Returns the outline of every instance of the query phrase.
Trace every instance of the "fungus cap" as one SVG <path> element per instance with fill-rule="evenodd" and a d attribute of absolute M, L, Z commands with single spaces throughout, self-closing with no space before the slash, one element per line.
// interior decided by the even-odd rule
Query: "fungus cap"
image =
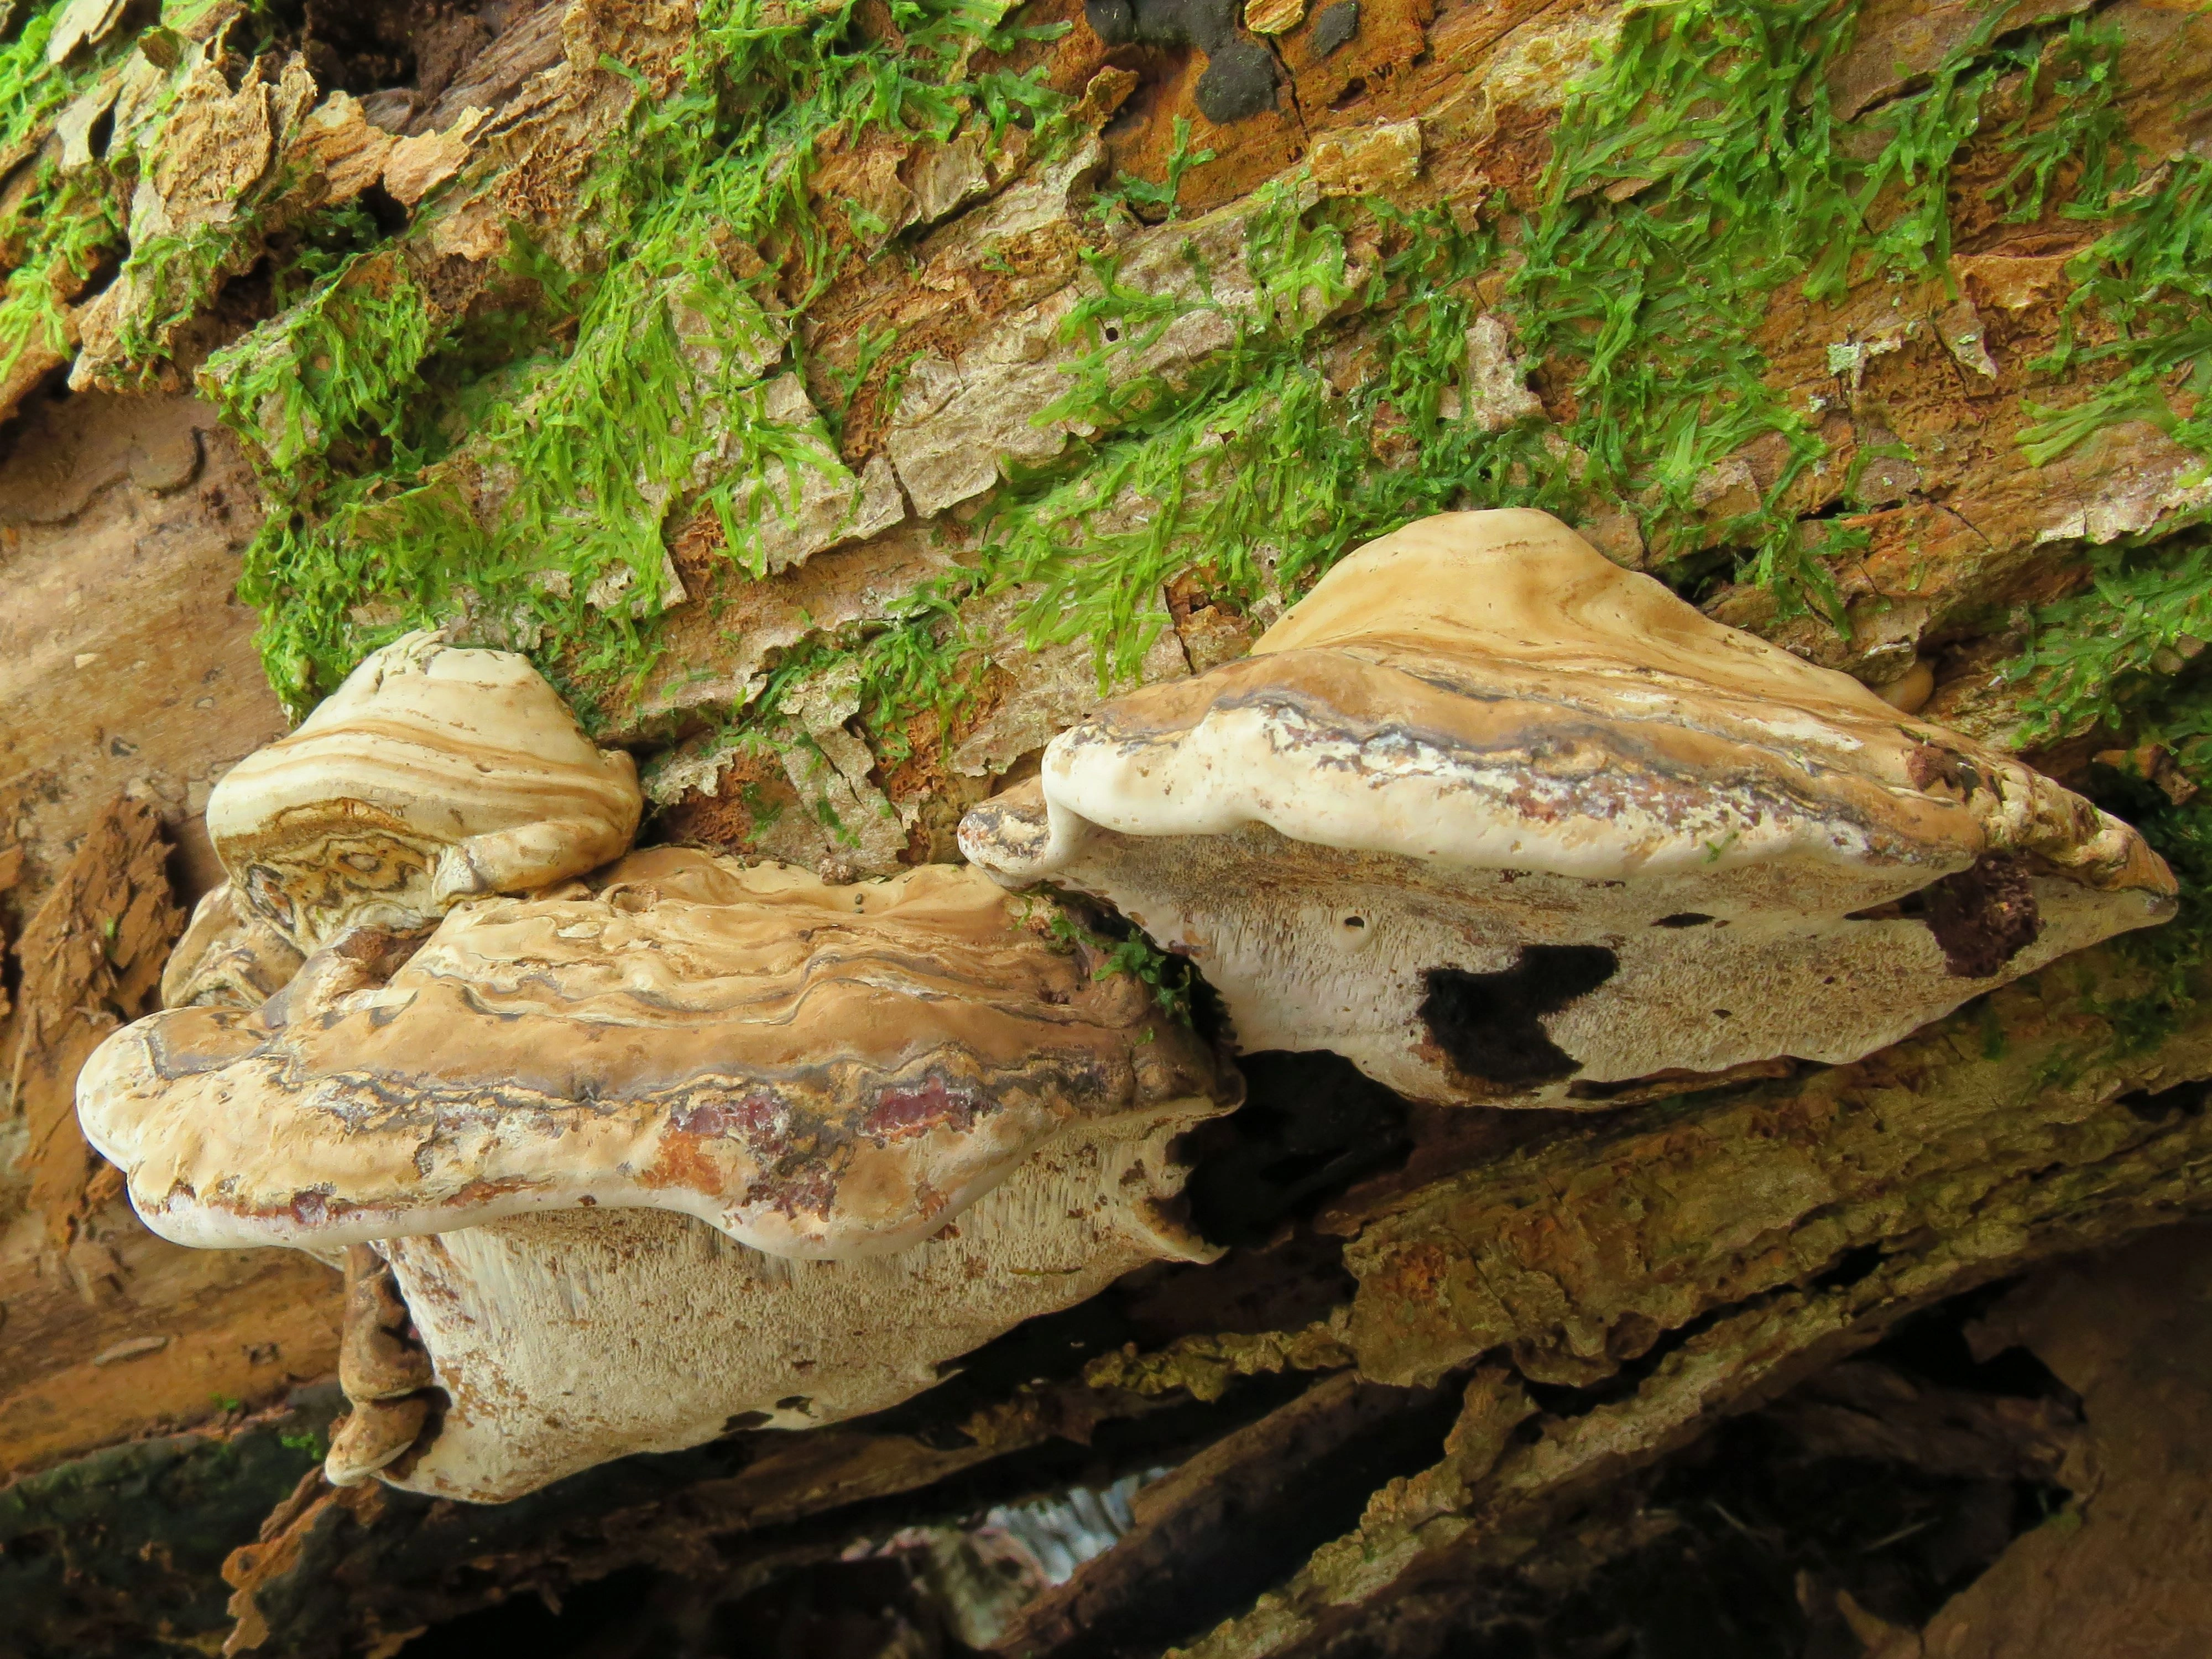
<path fill-rule="evenodd" d="M 165 965 L 160 988 L 162 1007 L 216 1004 L 244 1009 L 257 1007 L 291 980 L 304 959 L 288 935 L 241 900 L 235 887 L 226 880 L 203 896 Z"/>
<path fill-rule="evenodd" d="M 591 1206 L 678 1210 L 773 1255 L 836 1257 L 902 1250 L 943 1226 L 1067 1123 L 1132 1114 L 1189 1122 L 1234 1103 L 1210 1050 L 1124 974 L 1094 981 L 1079 962 L 1022 923 L 1018 903 L 979 872 L 943 866 L 841 888 L 785 866 L 744 867 L 699 853 L 664 848 L 534 897 L 477 900 L 457 907 L 425 940 L 358 926 L 309 957 L 294 981 L 257 1011 L 200 1006 L 161 1012 L 108 1037 L 78 1081 L 78 1115 L 90 1141 L 128 1174 L 132 1200 L 152 1230 L 179 1243 L 220 1247 L 285 1243 L 314 1249 L 464 1228 L 527 1212 Z M 1129 1226 L 1176 1234 L 1171 1218 L 1132 1213 Z"/>
<path fill-rule="evenodd" d="M 642 805 L 630 757 L 592 745 L 556 692 L 520 654 L 447 645 L 434 633 L 419 632 L 372 653 L 289 735 L 248 757 L 216 784 L 205 817 L 217 854 L 246 902 L 310 951 L 357 921 L 402 928 L 428 923 L 462 897 L 532 890 L 590 870 L 623 854 L 635 834 Z"/>
<path fill-rule="evenodd" d="M 1888 1043 L 1975 994 L 2071 951 L 2171 914 L 2174 883 L 2135 831 L 2021 764 L 1890 707 L 1856 683 L 1709 619 L 1650 579 L 1617 568 L 1549 514 L 1510 511 L 1439 515 L 1349 554 L 1240 661 L 1118 698 L 1048 745 L 1040 778 L 971 811 L 960 831 L 963 851 L 1013 886 L 1048 880 L 1104 897 L 1167 948 L 1189 954 L 1223 997 L 1243 1048 L 1331 1048 L 1400 1091 L 1427 1099 L 1521 1104 L 1618 1098 L 1618 1085 L 1668 1073 L 1711 1074 L 1784 1055 L 1841 1062 Z"/>

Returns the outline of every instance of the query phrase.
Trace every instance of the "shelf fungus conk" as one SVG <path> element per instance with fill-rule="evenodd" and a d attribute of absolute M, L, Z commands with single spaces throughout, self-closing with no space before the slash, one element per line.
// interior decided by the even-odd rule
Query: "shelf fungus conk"
<path fill-rule="evenodd" d="M 805 872 L 662 848 L 532 896 L 463 902 L 428 936 L 356 925 L 323 947 L 259 1010 L 206 1006 L 164 1011 L 110 1036 L 82 1073 L 78 1113 L 92 1143 L 128 1173 L 132 1201 L 155 1231 L 184 1244 L 330 1249 L 377 1242 L 436 1381 L 431 1392 L 379 1340 L 394 1388 L 358 1406 L 343 1474 L 449 1497 L 498 1501 L 617 1455 L 700 1443 L 736 1422 L 798 1427 L 887 1407 L 932 1384 L 941 1366 L 1025 1318 L 1073 1304 L 1143 1261 L 1212 1253 L 1180 1219 L 1176 1136 L 1237 1098 L 1209 1048 L 1125 974 L 1103 978 L 1024 920 L 1027 908 L 978 871 L 927 866 L 893 879 L 834 887 Z M 421 1404 L 423 1422 L 401 1453 L 391 1449 Z"/>
<path fill-rule="evenodd" d="M 1786 1057 L 1842 1063 L 1895 1041 L 1976 994 L 2097 941 L 2171 915 L 2174 881 L 2136 832 L 2030 769 L 1894 708 L 1855 682 L 1707 618 L 1651 579 L 1620 569 L 1548 514 L 1505 511 L 1439 515 L 1350 553 L 1240 661 L 1120 697 L 1048 745 L 1040 776 L 972 811 L 960 830 L 963 851 L 1013 887 L 1047 881 L 1104 898 L 1166 948 L 1188 954 L 1224 1000 L 1243 1049 L 1332 1049 L 1400 1092 L 1428 1100 L 1517 1105 L 1607 1103 Z"/>
<path fill-rule="evenodd" d="M 254 1009 L 289 982 L 303 962 L 302 954 L 283 930 L 242 902 L 235 886 L 225 880 L 203 896 L 165 965 L 161 985 L 161 1006 L 174 1007 L 201 1004 Z"/>
<path fill-rule="evenodd" d="M 428 926 L 460 898 L 527 890 L 590 871 L 628 849 L 642 805 L 631 757 L 592 745 L 555 690 L 518 653 L 447 645 L 437 634 L 420 631 L 370 654 L 290 735 L 252 754 L 222 778 L 209 798 L 205 820 L 216 850 L 246 908 L 270 921 L 303 951 L 315 951 L 356 921 L 394 927 Z"/>

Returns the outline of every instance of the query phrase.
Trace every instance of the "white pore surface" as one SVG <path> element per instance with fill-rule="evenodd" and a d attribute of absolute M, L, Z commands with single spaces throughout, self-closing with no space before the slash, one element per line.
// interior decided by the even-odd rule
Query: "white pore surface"
<path fill-rule="evenodd" d="M 1886 893 L 1879 874 L 1848 866 L 1759 866 L 1622 883 L 1466 867 L 1299 844 L 1251 825 L 1225 836 L 1125 837 L 1091 826 L 1078 833 L 1054 879 L 1105 896 L 1158 944 L 1186 952 L 1224 998 L 1241 1051 L 1328 1049 L 1343 1055 L 1375 1079 L 1415 1098 L 1565 1104 L 1571 1084 L 1621 1082 L 1674 1069 L 1706 1073 L 1781 1055 L 1840 1064 L 1888 1045 L 1985 990 L 2161 914 L 2155 894 L 2102 891 L 2056 878 L 2032 881 L 2043 927 L 2038 939 L 1989 979 L 1954 977 L 1929 929 L 1918 919 L 1850 920 L 1849 913 L 1907 893 L 1928 879 L 1925 870 L 1894 870 Z M 1605 984 L 1540 1021 L 1550 1040 L 1581 1066 L 1570 1079 L 1474 1097 L 1434 1046 L 1419 1013 L 1431 968 L 1486 974 L 1511 969 L 1526 945 L 1600 945 L 1615 951 L 1620 965 Z M 1711 918 L 1692 925 L 1661 925 L 1690 915 Z"/>
<path fill-rule="evenodd" d="M 1178 1192 L 1186 1172 L 1167 1152 L 1172 1138 L 1216 1108 L 1195 1102 L 1074 1127 L 1047 1146 L 937 1237 L 897 1255 L 842 1261 L 792 1261 L 766 1256 L 686 1216 L 646 1210 L 583 1210 L 514 1218 L 449 1234 L 394 1240 L 384 1248 L 452 1406 L 421 1457 L 391 1484 L 438 1496 L 495 1503 L 629 1452 L 684 1449 L 722 1435 L 732 1418 L 758 1412 L 775 1427 L 807 1427 L 893 1406 L 939 1381 L 939 1367 L 1030 1317 L 1073 1305 L 1146 1261 L 1205 1258 L 1206 1247 L 1159 1220 L 1153 1204 Z"/>

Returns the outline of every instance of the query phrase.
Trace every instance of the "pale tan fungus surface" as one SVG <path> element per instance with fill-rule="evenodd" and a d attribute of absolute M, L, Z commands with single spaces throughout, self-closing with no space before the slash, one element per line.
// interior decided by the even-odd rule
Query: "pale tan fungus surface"
<path fill-rule="evenodd" d="M 291 980 L 305 959 L 297 947 L 272 923 L 240 901 L 236 889 L 227 880 L 202 896 L 185 929 L 169 955 L 161 981 L 161 1006 L 172 1008 L 201 1004 L 255 1009 Z"/>
<path fill-rule="evenodd" d="M 1511 511 L 1439 515 L 1351 553 L 1240 661 L 1120 698 L 1051 744 L 1039 779 L 969 813 L 961 845 L 1012 885 L 1050 880 L 1104 897 L 1165 947 L 1188 954 L 1224 997 L 1243 1050 L 1330 1048 L 1407 1095 L 1508 1104 L 1615 1098 L 1606 1086 L 1665 1073 L 1711 1073 L 1782 1055 L 1843 1062 L 1885 1045 L 1978 993 L 2103 938 L 2171 914 L 2172 878 L 2133 830 L 2028 769 L 1893 708 L 1857 683 L 1703 617 L 1651 579 L 1620 569 L 1548 514 Z"/>
<path fill-rule="evenodd" d="M 206 817 L 216 849 L 246 902 L 312 952 L 356 921 L 400 928 L 430 923 L 457 901 L 488 893 L 524 891 L 589 871 L 623 854 L 635 834 L 642 803 L 629 755 L 593 746 L 558 695 L 520 654 L 446 645 L 433 633 L 413 633 L 370 655 L 292 734 L 247 757 L 214 788 Z"/>
<path fill-rule="evenodd" d="M 929 866 L 894 879 L 836 888 L 785 866 L 741 866 L 702 853 L 665 848 L 633 855 L 593 878 L 537 898 L 481 900 L 459 907 L 420 948 L 364 928 L 312 957 L 293 983 L 259 1010 L 174 1008 L 139 1022 L 102 1045 L 81 1074 L 78 1111 L 93 1141 L 130 1175 L 132 1200 L 149 1225 L 178 1243 L 337 1244 L 454 1229 L 526 1212 L 594 1205 L 681 1210 L 776 1255 L 830 1257 L 904 1249 L 943 1225 L 1067 1123 L 1140 1111 L 1204 1115 L 1226 1093 L 1206 1047 L 1126 974 L 1094 981 L 1081 961 L 1020 924 L 1016 902 L 978 871 Z"/>
<path fill-rule="evenodd" d="M 343 1371 L 356 1411 L 332 1440 L 330 1477 L 498 1502 L 611 1457 L 712 1439 L 735 1418 L 795 1427 L 889 1407 L 937 1381 L 939 1366 L 1030 1316 L 1073 1304 L 1142 1262 L 1212 1254 L 1179 1218 L 1179 1135 L 1237 1099 L 1208 1048 L 1127 974 L 1093 978 L 1091 958 L 1047 938 L 1043 917 L 975 870 L 929 866 L 893 879 L 835 887 L 805 872 L 659 848 L 530 898 L 464 902 L 427 938 L 357 927 L 322 949 L 262 1007 L 172 1007 L 121 1032 L 83 1068 L 78 1106 L 88 1134 L 130 1175 L 133 1204 L 164 1237 L 205 1245 L 276 1241 L 320 1250 L 372 1238 L 389 1259 L 414 1329 L 404 1334 L 356 1259 Z"/>

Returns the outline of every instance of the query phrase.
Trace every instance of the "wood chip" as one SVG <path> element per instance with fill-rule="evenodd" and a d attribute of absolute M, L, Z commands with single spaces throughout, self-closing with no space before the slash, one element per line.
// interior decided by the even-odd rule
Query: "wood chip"
<path fill-rule="evenodd" d="M 172 1340 L 167 1334 L 132 1338 L 110 1346 L 95 1356 L 92 1363 L 97 1368 L 157 1352 L 167 1347 Z"/>
<path fill-rule="evenodd" d="M 1294 28 L 1305 18 L 1305 0 L 1248 0 L 1244 13 L 1245 26 L 1252 33 L 1262 35 L 1280 35 Z"/>

